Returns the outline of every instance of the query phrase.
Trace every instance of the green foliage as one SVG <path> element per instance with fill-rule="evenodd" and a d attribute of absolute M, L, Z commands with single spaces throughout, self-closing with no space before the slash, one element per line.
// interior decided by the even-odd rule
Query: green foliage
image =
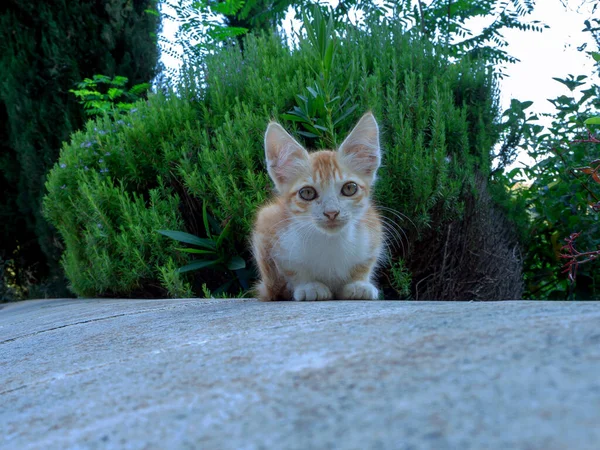
<path fill-rule="evenodd" d="M 75 95 L 83 106 L 87 115 L 91 117 L 104 114 L 114 109 L 120 112 L 129 112 L 133 107 L 133 103 L 141 98 L 147 92 L 150 87 L 150 83 L 141 83 L 134 86 L 128 90 L 126 87 L 128 81 L 127 77 L 117 76 L 113 78 L 103 75 L 94 75 L 92 79 L 86 78 L 81 82 L 77 83 L 77 89 L 68 90 Z"/>
<path fill-rule="evenodd" d="M 410 271 L 406 266 L 404 261 L 401 258 L 391 263 L 389 270 L 392 288 L 395 290 L 399 298 L 408 298 L 411 294 L 412 275 Z"/>
<path fill-rule="evenodd" d="M 583 264 L 596 261 L 600 255 L 600 244 L 597 245 L 597 249 L 593 250 L 580 250 L 577 240 L 580 236 L 581 232 L 571 233 L 569 237 L 564 239 L 566 243 L 561 249 L 561 256 L 565 261 L 563 273 L 568 273 L 568 278 L 570 283 L 575 283 L 579 267 Z M 591 162 L 589 166 L 574 169 L 584 175 L 589 175 L 589 181 L 594 184 L 600 184 L 600 159 Z M 592 211 L 596 213 L 600 212 L 600 194 L 596 185 L 594 190 L 586 184 L 583 184 L 592 200 L 588 201 Z M 591 135 L 586 141 L 587 142 L 600 145 L 600 140 Z"/>
<path fill-rule="evenodd" d="M 161 284 L 173 298 L 191 298 L 195 296 L 189 283 L 185 281 L 184 277 L 178 272 L 176 263 L 170 258 L 166 260 L 164 264 L 158 267 L 158 278 Z"/>
<path fill-rule="evenodd" d="M 380 2 L 373 2 L 369 0 L 341 0 L 332 11 L 337 20 L 347 23 L 355 20 L 354 10 L 362 11 L 367 22 L 378 23 L 391 23 L 401 26 L 415 37 L 439 44 L 444 47 L 443 53 L 445 57 L 454 58 L 468 57 L 496 65 L 497 74 L 502 75 L 501 68 L 507 63 L 518 61 L 506 51 L 507 42 L 503 35 L 504 30 L 515 29 L 524 31 L 541 32 L 546 26 L 537 21 L 529 21 L 525 18 L 532 13 L 536 2 L 531 0 L 434 0 L 426 2 L 422 0 L 391 0 Z M 481 23 L 484 27 L 474 34 L 472 28 L 478 29 Z M 477 26 L 473 27 L 473 18 L 478 20 Z"/>
<path fill-rule="evenodd" d="M 534 10 L 535 0 L 434 0 L 426 6 L 421 0 L 415 2 L 409 1 L 405 7 L 410 8 L 412 4 L 417 4 L 413 9 L 414 18 L 422 35 L 429 39 L 435 39 L 445 44 L 447 55 L 460 58 L 466 56 L 484 60 L 488 63 L 499 65 L 519 61 L 506 52 L 507 40 L 502 36 L 502 31 L 508 29 L 516 29 L 524 31 L 542 31 L 546 26 L 537 21 L 524 21 L 522 20 Z M 470 28 L 469 21 L 474 18 L 487 18 L 491 19 L 478 34 L 474 35 Z"/>
<path fill-rule="evenodd" d="M 135 105 L 137 112 L 123 116 L 98 118 L 64 145 L 60 159 L 48 177 L 44 211 L 50 222 L 59 230 L 65 245 L 63 265 L 77 295 L 183 295 L 212 295 L 225 284 L 241 280 L 211 263 L 200 269 L 184 273 L 177 269 L 196 260 L 192 247 L 182 252 L 171 239 L 164 239 L 156 230 L 178 230 L 198 237 L 198 251 L 216 251 L 201 254 L 202 262 L 222 260 L 223 265 L 238 255 L 245 261 L 251 260 L 247 244 L 256 209 L 270 197 L 271 184 L 264 166 L 263 136 L 268 121 L 274 118 L 293 131 L 299 124 L 285 115 L 304 91 L 327 77 L 331 93 L 343 93 L 348 105 L 358 105 L 345 120 L 334 122 L 329 133 L 333 142 L 346 133 L 364 111 L 372 110 L 381 124 L 384 155 L 376 196 L 387 218 L 397 226 L 406 226 L 394 210 L 412 217 L 411 241 L 462 215 L 465 195 L 474 191 L 474 173 L 490 171 L 490 151 L 497 137 L 495 87 L 491 70 L 466 58 L 452 63 L 440 56 L 441 48 L 406 35 L 400 25 L 373 25 L 366 28 L 343 25 L 337 31 L 339 39 L 329 65 L 308 37 L 301 40 L 298 48 L 292 51 L 274 34 L 246 36 L 242 52 L 238 46 L 226 46 L 206 56 L 200 64 L 204 78 L 198 83 L 194 74 L 184 78 L 177 95 L 159 93 Z M 405 267 L 394 266 L 395 287 L 404 289 L 415 258 L 428 257 L 415 252 L 408 255 Z M 318 110 L 314 119 L 330 123 L 327 109 Z M 204 222 L 211 215 L 223 232 Z M 236 294 L 234 285 L 215 296 Z"/>
<path fill-rule="evenodd" d="M 569 242 L 570 236 L 575 233 L 581 233 L 577 240 L 577 247 L 583 249 L 597 248 L 600 231 L 600 221 L 594 207 L 600 197 L 595 186 L 594 172 L 589 165 L 598 158 L 598 144 L 591 133 L 600 107 L 600 83 L 596 80 L 590 84 L 590 77 L 570 75 L 564 79 L 554 79 L 567 87 L 571 93 L 551 100 L 556 110 L 551 116 L 551 124 L 545 128 L 536 123 L 537 116 L 519 114 L 519 119 L 515 121 L 518 130 L 516 141 L 536 162 L 532 166 L 513 170 L 507 174 L 504 183 L 513 186 L 515 212 L 521 225 L 526 252 L 524 272 L 527 298 L 574 299 L 600 299 L 600 273 L 591 265 L 582 266 L 577 273 L 577 284 L 572 287 L 560 268 L 565 261 L 560 257 L 565 241 Z M 516 101 L 507 115 L 515 114 L 520 105 Z"/>
<path fill-rule="evenodd" d="M 0 303 L 4 302 L 13 301 L 19 297 L 19 293 L 15 291 L 14 287 L 10 286 L 6 283 L 0 283 Z M 9 277 L 5 274 L 14 270 L 11 266 L 12 266 L 12 261 L 6 261 L 0 258 L 0 280 L 5 280 Z"/>
<path fill-rule="evenodd" d="M 174 246 L 149 230 L 182 228 L 182 221 L 179 211 L 179 198 L 174 188 L 164 180 L 171 180 L 169 162 L 177 157 L 185 140 L 188 146 L 195 141 L 191 125 L 194 115 L 191 106 L 174 98 L 168 110 L 153 109 L 150 115 L 149 104 L 159 109 L 160 100 L 166 104 L 165 98 L 154 98 L 149 103 L 141 102 L 136 104 L 138 111 L 124 115 L 107 116 L 88 122 L 85 130 L 74 134 L 70 143 L 64 145 L 59 162 L 50 173 L 47 182 L 48 193 L 44 202 L 44 214 L 61 234 L 66 250 L 62 258 L 62 265 L 75 293 L 82 296 L 109 295 L 114 292 L 123 295 L 139 295 L 139 289 L 159 278 L 168 278 L 168 274 L 158 269 L 171 260 L 181 263 Z M 187 132 L 179 133 L 179 139 L 173 137 L 171 129 L 189 126 Z M 158 286 L 151 289 L 155 294 L 165 292 Z"/>
<path fill-rule="evenodd" d="M 248 28 L 227 23 L 223 23 L 222 16 L 233 17 L 241 13 L 246 2 L 242 0 L 223 0 L 219 1 L 201 0 L 174 0 L 164 2 L 173 13 L 166 14 L 166 17 L 178 24 L 179 29 L 176 35 L 176 44 L 182 46 L 185 58 L 201 58 L 221 43 L 246 33 Z M 164 51 L 173 56 L 177 56 L 177 52 L 172 49 L 173 43 L 162 37 L 162 46 Z M 148 13 L 155 14 L 154 10 Z"/>
<path fill-rule="evenodd" d="M 420 38 L 444 45 L 445 56 L 460 58 L 466 56 L 483 60 L 498 65 L 518 61 L 506 51 L 507 42 L 502 34 L 504 30 L 515 29 L 541 32 L 545 26 L 537 21 L 526 21 L 525 17 L 533 11 L 535 0 L 435 0 L 426 3 L 420 0 L 374 2 L 370 0 L 345 0 L 338 2 L 334 8 L 326 7 L 321 1 L 315 0 L 308 1 L 282 0 L 275 2 L 268 0 L 238 0 L 200 1 L 170 0 L 165 3 L 174 12 L 167 17 L 179 24 L 178 42 L 183 48 L 186 59 L 202 57 L 233 37 L 243 47 L 242 37 L 248 30 L 274 30 L 280 25 L 289 7 L 304 16 L 309 11 L 329 9 L 332 18 L 336 21 L 349 24 L 358 19 L 357 11 L 361 12 L 365 22 L 397 25 Z M 488 18 L 482 30 L 475 34 L 471 30 L 471 19 Z M 163 48 L 165 52 L 175 55 L 170 43 L 163 41 Z M 306 32 L 311 32 L 308 26 Z M 311 14 L 312 18 L 319 19 Z"/>
<path fill-rule="evenodd" d="M 45 286 L 44 290 L 24 292 L 24 296 L 68 295 L 59 262 L 63 248 L 55 230 L 42 218 L 41 209 L 45 176 L 57 160 L 62 142 L 69 139 L 71 133 L 83 126 L 86 118 L 82 108 L 68 91 L 79 81 L 93 73 L 122 74 L 136 84 L 150 81 L 156 73 L 158 50 L 155 42 L 148 38 L 149 32 L 156 32 L 160 22 L 158 18 L 144 14 L 144 10 L 153 4 L 152 0 L 131 1 L 121 0 L 94 2 L 75 0 L 69 2 L 50 0 L 43 2 L 25 0 L 17 2 L 4 2 L 0 16 L 0 38 L 2 45 L 0 56 L 0 169 L 0 236 L 0 258 L 14 261 L 14 271 L 8 274 L 7 284 L 27 287 L 31 284 Z"/>
<path fill-rule="evenodd" d="M 339 45 L 338 38 L 335 33 L 333 15 L 325 16 L 319 7 L 313 7 L 311 18 L 305 13 L 303 17 L 308 41 L 317 54 L 317 64 L 312 68 L 317 78 L 312 87 L 308 86 L 304 95 L 296 94 L 297 106 L 281 117 L 301 125 L 306 130 L 298 132 L 305 137 L 317 139 L 317 145 L 323 147 L 333 147 L 337 146 L 335 130 L 355 111 L 358 105 L 350 103 L 351 98 L 347 94 L 348 85 L 342 85 L 339 96 L 335 94 L 336 87 L 332 81 L 331 77 L 336 49 Z"/>
<path fill-rule="evenodd" d="M 584 121 L 584 125 L 600 125 L 600 117 L 593 117 L 589 118 Z"/>
<path fill-rule="evenodd" d="M 211 267 L 221 271 L 228 271 L 230 280 L 225 283 L 217 289 L 216 293 L 225 292 L 230 289 L 236 276 L 241 289 L 249 289 L 248 280 L 249 273 L 246 269 L 246 263 L 241 256 L 229 253 L 229 238 L 231 230 L 231 221 L 227 222 L 225 226 L 221 227 L 216 220 L 209 215 L 205 203 L 203 207 L 203 218 L 204 228 L 207 238 L 201 238 L 185 232 L 169 230 L 158 230 L 159 233 L 177 241 L 193 245 L 200 248 L 176 248 L 182 252 L 192 254 L 199 258 L 178 269 L 177 273 L 183 273 Z"/>
<path fill-rule="evenodd" d="M 528 114 L 527 110 L 533 105 L 533 101 L 526 101 L 522 102 L 516 99 L 511 99 L 511 105 L 503 114 L 504 123 L 503 121 L 504 133 L 501 145 L 494 155 L 496 166 L 493 175 L 500 174 L 516 161 L 518 152 L 527 151 L 528 147 L 528 142 L 543 131 L 543 126 L 537 124 L 539 117 L 534 114 Z M 520 169 L 517 168 L 507 175 L 511 179 L 517 175 Z M 510 184 L 511 189 L 516 184 L 516 180 Z"/>

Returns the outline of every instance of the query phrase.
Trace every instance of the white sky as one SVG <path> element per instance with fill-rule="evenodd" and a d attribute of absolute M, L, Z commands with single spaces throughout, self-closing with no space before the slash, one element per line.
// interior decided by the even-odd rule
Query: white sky
<path fill-rule="evenodd" d="M 584 21 L 591 16 L 591 5 L 582 7 L 580 13 L 575 10 L 581 4 L 582 0 L 570 0 L 566 9 L 559 0 L 539 0 L 530 19 L 540 21 L 551 27 L 540 33 L 525 32 L 514 30 L 507 30 L 504 34 L 510 44 L 507 48 L 508 53 L 520 59 L 518 63 L 508 66 L 506 70 L 508 77 L 501 82 L 501 99 L 503 108 L 508 108 L 511 98 L 516 98 L 522 101 L 529 100 L 534 101 L 532 109 L 538 112 L 552 112 L 554 107 L 546 100 L 569 92 L 565 86 L 551 78 L 564 78 L 569 74 L 592 74 L 593 68 L 591 59 L 581 52 L 577 52 L 577 47 L 585 42 L 591 42 L 588 34 L 581 31 L 584 27 Z M 594 50 L 589 46 L 587 50 Z"/>

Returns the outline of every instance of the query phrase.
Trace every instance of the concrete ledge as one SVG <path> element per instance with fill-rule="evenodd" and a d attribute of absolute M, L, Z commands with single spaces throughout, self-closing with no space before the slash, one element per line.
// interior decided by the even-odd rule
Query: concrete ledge
<path fill-rule="evenodd" d="M 252 300 L 45 300 L 0 305 L 0 449 L 93 448 L 310 449 L 327 448 L 354 449 L 600 449 L 600 302 L 533 302 L 453 303 L 429 302 L 366 302 L 262 303 Z"/>

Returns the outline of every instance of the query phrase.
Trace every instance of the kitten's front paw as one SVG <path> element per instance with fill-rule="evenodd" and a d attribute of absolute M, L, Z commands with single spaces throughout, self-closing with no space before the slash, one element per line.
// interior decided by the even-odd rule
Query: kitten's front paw
<path fill-rule="evenodd" d="M 378 299 L 378 289 L 371 283 L 362 281 L 358 281 L 345 285 L 342 290 L 341 295 L 341 299 L 360 300 L 374 300 Z"/>
<path fill-rule="evenodd" d="M 307 301 L 324 300 L 328 300 L 332 298 L 332 294 L 329 288 L 325 285 L 319 282 L 312 282 L 299 285 L 294 290 L 293 297 L 295 301 Z"/>

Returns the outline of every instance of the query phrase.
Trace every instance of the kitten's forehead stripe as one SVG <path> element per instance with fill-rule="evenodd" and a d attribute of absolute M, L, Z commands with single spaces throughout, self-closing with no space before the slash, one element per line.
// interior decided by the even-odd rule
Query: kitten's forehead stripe
<path fill-rule="evenodd" d="M 313 172 L 318 180 L 323 183 L 326 183 L 332 179 L 342 179 L 342 171 L 337 158 L 336 152 L 330 151 L 318 151 L 310 155 Z"/>

